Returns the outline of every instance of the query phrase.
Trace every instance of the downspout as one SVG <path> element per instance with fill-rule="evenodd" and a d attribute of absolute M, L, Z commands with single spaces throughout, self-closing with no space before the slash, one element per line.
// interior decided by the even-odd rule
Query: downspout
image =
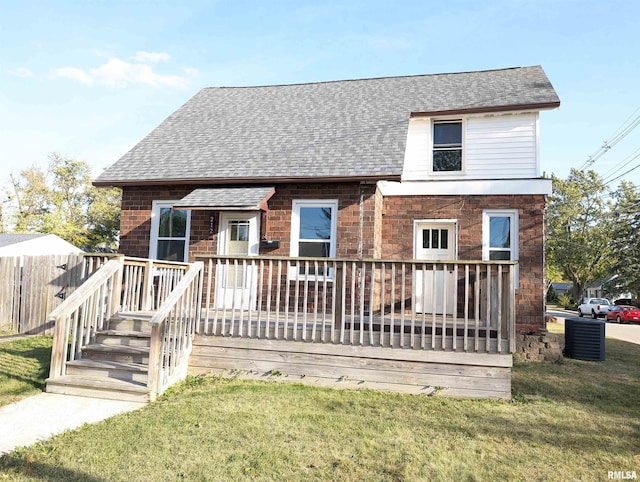
<path fill-rule="evenodd" d="M 359 234 L 358 249 L 357 254 L 359 259 L 362 259 L 363 253 L 363 240 L 364 218 L 364 194 L 361 193 L 360 197 L 359 208 Z"/>
<path fill-rule="evenodd" d="M 543 319 L 542 328 L 545 332 L 547 328 L 546 316 L 547 304 L 547 293 L 549 284 L 547 277 L 547 229 L 547 194 L 544 197 L 542 230 L 542 243 L 543 257 L 542 264 L 543 284 L 544 288 L 543 293 L 543 306 L 542 321 Z"/>

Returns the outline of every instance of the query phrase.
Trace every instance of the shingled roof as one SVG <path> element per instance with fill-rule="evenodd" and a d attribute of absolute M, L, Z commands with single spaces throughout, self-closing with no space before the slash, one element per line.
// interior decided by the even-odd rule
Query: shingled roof
<path fill-rule="evenodd" d="M 13 245 L 17 244 L 44 236 L 45 234 L 18 233 L 16 234 L 0 234 L 0 247 L 4 247 Z"/>
<path fill-rule="evenodd" d="M 399 179 L 402 171 L 408 123 L 411 115 L 419 113 L 454 113 L 552 108 L 560 105 L 557 94 L 540 66 L 497 70 L 256 87 L 224 87 L 203 89 L 163 122 L 139 143 L 96 179 L 95 185 L 125 185 L 169 183 L 216 184 L 273 182 L 286 180 L 341 179 Z"/>

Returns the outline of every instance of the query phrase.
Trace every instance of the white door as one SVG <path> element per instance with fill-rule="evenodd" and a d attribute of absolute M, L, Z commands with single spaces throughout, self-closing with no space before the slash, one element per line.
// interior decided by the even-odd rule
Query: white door
<path fill-rule="evenodd" d="M 247 310 L 255 308 L 257 287 L 257 267 L 251 265 L 249 260 L 244 264 L 240 259 L 236 264 L 230 259 L 228 264 L 224 262 L 218 269 L 216 275 L 216 296 L 218 308 L 231 308 Z M 218 253 L 222 255 L 239 256 L 257 256 L 259 252 L 259 213 L 251 212 L 220 212 L 220 227 L 218 237 Z"/>
<path fill-rule="evenodd" d="M 455 282 L 452 265 L 447 270 L 437 269 L 434 276 L 432 266 L 427 265 L 427 269 L 423 272 L 421 268 L 416 273 L 414 288 L 416 303 L 416 312 L 423 313 L 435 313 L 443 314 L 445 308 L 447 313 L 452 315 L 454 302 L 453 298 Z M 456 222 L 428 221 L 417 221 L 415 225 L 414 240 L 414 259 L 434 261 L 450 261 L 457 259 L 456 240 Z"/>

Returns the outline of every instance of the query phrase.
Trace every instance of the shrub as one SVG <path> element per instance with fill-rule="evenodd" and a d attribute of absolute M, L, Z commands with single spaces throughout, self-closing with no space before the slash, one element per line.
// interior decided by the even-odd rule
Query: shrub
<path fill-rule="evenodd" d="M 559 297 L 558 298 L 558 304 L 564 309 L 575 309 L 577 308 L 577 304 L 568 294 L 564 294 Z"/>

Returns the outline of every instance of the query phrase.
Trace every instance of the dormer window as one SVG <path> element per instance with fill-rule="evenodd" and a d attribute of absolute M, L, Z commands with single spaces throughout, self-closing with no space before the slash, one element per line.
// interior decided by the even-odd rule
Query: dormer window
<path fill-rule="evenodd" d="M 439 120 L 433 122 L 433 157 L 432 170 L 435 172 L 449 172 L 462 171 L 462 120 L 457 119 L 455 120 Z"/>

